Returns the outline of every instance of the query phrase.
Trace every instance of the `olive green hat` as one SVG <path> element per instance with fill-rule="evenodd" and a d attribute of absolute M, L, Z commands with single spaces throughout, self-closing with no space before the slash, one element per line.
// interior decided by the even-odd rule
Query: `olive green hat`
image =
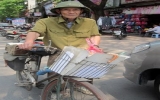
<path fill-rule="evenodd" d="M 90 8 L 87 7 L 82 4 L 78 1 L 63 1 L 65 2 L 61 2 L 56 5 L 57 6 L 51 9 L 51 12 L 56 13 L 57 13 L 56 10 L 57 9 L 62 8 L 71 7 L 82 8 L 83 9 L 83 13 L 91 13 L 91 12 Z"/>

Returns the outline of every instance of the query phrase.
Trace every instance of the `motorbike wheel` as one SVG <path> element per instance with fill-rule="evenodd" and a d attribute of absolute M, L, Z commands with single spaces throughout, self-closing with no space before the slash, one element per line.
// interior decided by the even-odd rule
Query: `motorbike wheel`
<path fill-rule="evenodd" d="M 2 31 L 1 36 L 5 37 L 7 35 L 5 34 L 7 33 L 3 32 Z"/>
<path fill-rule="evenodd" d="M 123 34 L 123 38 L 126 38 L 127 37 L 126 33 L 124 36 Z"/>
<path fill-rule="evenodd" d="M 121 40 L 122 40 L 123 37 L 122 34 L 120 35 L 118 35 L 118 39 Z"/>
<path fill-rule="evenodd" d="M 6 36 L 6 39 L 10 40 L 14 40 L 14 37 L 8 36 Z"/>
<path fill-rule="evenodd" d="M 19 35 L 17 39 L 16 38 L 17 42 L 23 41 L 22 40 L 20 36 Z"/>
<path fill-rule="evenodd" d="M 160 100 L 160 75 L 155 79 L 154 86 L 155 92 Z"/>

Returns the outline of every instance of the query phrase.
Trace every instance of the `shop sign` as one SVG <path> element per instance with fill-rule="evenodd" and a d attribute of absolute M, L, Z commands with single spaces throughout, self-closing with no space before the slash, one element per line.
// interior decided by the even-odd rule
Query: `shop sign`
<path fill-rule="evenodd" d="M 120 3 L 120 0 L 107 0 L 105 7 L 105 8 L 114 7 L 119 7 Z"/>
<path fill-rule="evenodd" d="M 103 0 L 89 0 L 92 2 L 97 5 L 100 5 L 102 1 Z"/>
<path fill-rule="evenodd" d="M 26 23 L 24 18 L 17 18 L 12 20 L 12 25 L 17 25 L 18 26 L 22 25 Z"/>
<path fill-rule="evenodd" d="M 6 20 L 11 21 L 13 19 L 11 18 L 6 18 Z"/>
<path fill-rule="evenodd" d="M 156 0 L 121 0 L 121 4 L 123 4 L 134 3 L 138 2 L 151 1 L 158 1 Z"/>
<path fill-rule="evenodd" d="M 148 6 L 150 7 L 145 7 L 131 8 L 127 8 L 123 10 L 123 13 L 128 14 L 160 14 L 160 6 Z"/>

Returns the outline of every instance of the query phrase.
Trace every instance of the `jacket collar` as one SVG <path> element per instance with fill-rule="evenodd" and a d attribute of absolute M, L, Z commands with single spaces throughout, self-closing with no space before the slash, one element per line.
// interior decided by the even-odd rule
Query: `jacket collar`
<path fill-rule="evenodd" d="M 65 23 L 66 22 L 61 16 L 59 17 L 58 18 L 58 23 Z M 78 25 L 82 20 L 82 19 L 83 18 L 79 17 L 78 18 L 77 17 L 75 21 Z"/>

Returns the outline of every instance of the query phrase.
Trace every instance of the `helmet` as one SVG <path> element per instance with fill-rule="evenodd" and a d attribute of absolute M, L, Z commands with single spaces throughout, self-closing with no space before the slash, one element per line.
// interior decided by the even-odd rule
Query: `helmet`
<path fill-rule="evenodd" d="M 56 10 L 57 9 L 62 8 L 71 7 L 82 8 L 83 9 L 83 13 L 91 14 L 89 13 L 91 13 L 91 9 L 85 6 L 78 1 L 63 1 L 65 2 L 61 2 L 56 5 L 56 7 L 52 8 L 51 11 L 53 13 L 57 13 Z"/>

